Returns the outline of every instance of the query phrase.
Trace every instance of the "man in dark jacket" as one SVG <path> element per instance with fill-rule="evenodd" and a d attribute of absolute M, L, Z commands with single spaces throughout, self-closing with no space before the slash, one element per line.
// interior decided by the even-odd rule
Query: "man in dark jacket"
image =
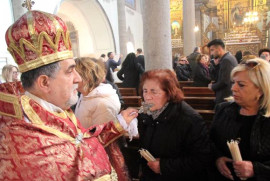
<path fill-rule="evenodd" d="M 142 49 L 140 48 L 137 49 L 137 54 L 136 55 L 137 59 L 136 59 L 138 63 L 140 63 L 142 66 L 144 70 L 145 68 L 145 64 L 144 55 L 142 53 Z"/>
<path fill-rule="evenodd" d="M 110 81 L 110 82 L 114 82 L 114 81 L 113 77 L 112 72 L 114 72 L 117 67 L 118 66 L 122 63 L 121 62 L 122 55 L 120 55 L 119 60 L 116 62 L 114 59 L 114 53 L 112 52 L 108 52 L 107 57 L 108 55 L 108 59 L 106 63 L 106 67 L 107 71 L 106 75 L 106 79 Z"/>
<path fill-rule="evenodd" d="M 200 47 L 195 47 L 194 51 L 188 56 L 187 55 L 187 60 L 189 61 L 192 72 L 192 76 L 193 78 L 195 74 L 195 70 L 197 66 L 197 61 L 196 61 L 201 52 L 200 49 Z"/>
<path fill-rule="evenodd" d="M 215 39 L 210 42 L 209 42 L 207 46 L 210 50 L 210 53 L 215 59 L 218 58 L 220 59 L 219 64 L 219 68 L 218 77 L 216 82 L 212 84 L 209 84 L 208 87 L 214 91 L 215 91 L 216 95 L 216 104 L 223 102 L 224 102 L 224 98 L 231 96 L 231 85 L 230 74 L 233 68 L 237 65 L 237 61 L 234 56 L 230 54 L 231 53 L 225 51 L 225 45 L 223 41 L 219 39 Z"/>

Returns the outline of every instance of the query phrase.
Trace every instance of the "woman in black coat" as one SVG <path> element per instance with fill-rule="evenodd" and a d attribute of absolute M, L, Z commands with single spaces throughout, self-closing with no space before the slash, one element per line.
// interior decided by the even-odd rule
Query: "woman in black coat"
<path fill-rule="evenodd" d="M 216 170 L 214 176 L 215 176 L 214 180 L 224 181 L 233 179 L 236 180 L 245 179 L 248 181 L 270 181 L 270 101 L 269 103 L 270 95 L 270 72 L 269 74 L 270 64 L 264 60 L 257 58 L 253 59 L 250 59 L 234 68 L 231 73 L 233 82 L 232 90 L 234 99 L 235 102 L 231 102 L 219 104 L 216 108 L 216 113 L 210 133 L 210 137 L 214 143 L 214 147 Z M 233 161 L 226 142 L 232 140 L 240 140 L 239 146 L 243 161 Z"/>
<path fill-rule="evenodd" d="M 186 57 L 185 56 L 181 56 L 183 57 L 180 57 L 178 63 L 180 63 L 176 66 L 175 70 L 177 77 L 178 81 L 189 81 L 191 78 L 191 73 L 192 71 L 188 61 Z"/>
<path fill-rule="evenodd" d="M 208 85 L 211 81 L 211 78 L 209 68 L 208 69 L 209 56 L 205 54 L 200 54 L 197 59 L 197 65 L 195 69 L 194 78 L 193 77 L 194 82 L 193 85 L 197 87 L 208 87 Z"/>
<path fill-rule="evenodd" d="M 138 88 L 139 84 L 140 76 L 144 71 L 144 70 L 141 64 L 137 62 L 135 53 L 129 53 L 124 61 L 122 65 L 122 68 L 118 71 L 117 76 L 119 79 L 123 81 L 122 85 L 123 87 Z"/>
<path fill-rule="evenodd" d="M 146 160 L 142 159 L 142 172 L 141 181 L 169 181 L 176 180 L 180 181 L 207 180 L 206 175 L 206 169 L 211 159 L 209 140 L 205 123 L 201 117 L 196 111 L 183 101 L 183 94 L 179 87 L 178 81 L 175 74 L 171 70 L 152 70 L 144 73 L 141 80 L 141 89 L 144 101 L 147 105 L 152 105 L 149 111 L 139 114 L 138 119 L 138 127 L 139 131 L 141 148 L 147 149 L 157 160 L 146 162 Z"/>

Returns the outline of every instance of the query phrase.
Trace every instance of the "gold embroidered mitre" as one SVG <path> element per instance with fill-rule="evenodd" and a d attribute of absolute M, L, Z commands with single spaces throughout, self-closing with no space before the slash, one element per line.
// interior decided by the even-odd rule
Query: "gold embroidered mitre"
<path fill-rule="evenodd" d="M 21 17 L 12 25 L 8 29 L 5 36 L 8 50 L 11 54 L 18 65 L 20 72 L 25 72 L 51 63 L 70 58 L 73 58 L 73 56 L 69 34 L 69 32 L 66 25 L 62 19 L 55 15 L 39 11 L 29 11 Z"/>

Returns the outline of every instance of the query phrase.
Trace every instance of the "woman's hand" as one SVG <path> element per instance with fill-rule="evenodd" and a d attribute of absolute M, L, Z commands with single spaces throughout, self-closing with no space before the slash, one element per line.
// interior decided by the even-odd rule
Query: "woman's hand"
<path fill-rule="evenodd" d="M 233 164 L 234 170 L 237 176 L 237 177 L 242 178 L 249 178 L 254 176 L 254 173 L 253 166 L 252 162 L 248 161 L 237 161 L 233 162 Z"/>
<path fill-rule="evenodd" d="M 146 164 L 151 168 L 152 172 L 153 170 L 156 174 L 160 174 L 160 159 L 158 158 L 157 157 L 156 161 L 151 161 Z"/>
<path fill-rule="evenodd" d="M 128 125 L 129 125 L 132 120 L 138 116 L 138 110 L 133 108 L 128 108 L 125 110 L 121 111 L 121 113 L 120 113 Z"/>
<path fill-rule="evenodd" d="M 220 173 L 225 177 L 231 180 L 233 180 L 233 177 L 230 170 L 229 169 L 226 164 L 226 162 L 233 162 L 233 160 L 229 158 L 225 157 L 219 157 L 216 161 L 216 165 Z"/>

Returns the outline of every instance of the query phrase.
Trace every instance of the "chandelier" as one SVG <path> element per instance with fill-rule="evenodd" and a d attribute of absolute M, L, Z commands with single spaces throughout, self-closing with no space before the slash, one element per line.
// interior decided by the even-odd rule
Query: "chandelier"
<path fill-rule="evenodd" d="M 259 20 L 258 13 L 259 12 L 253 11 L 254 12 L 250 11 L 252 12 L 247 12 L 245 15 L 243 22 L 245 24 L 252 24 L 258 21 Z"/>

